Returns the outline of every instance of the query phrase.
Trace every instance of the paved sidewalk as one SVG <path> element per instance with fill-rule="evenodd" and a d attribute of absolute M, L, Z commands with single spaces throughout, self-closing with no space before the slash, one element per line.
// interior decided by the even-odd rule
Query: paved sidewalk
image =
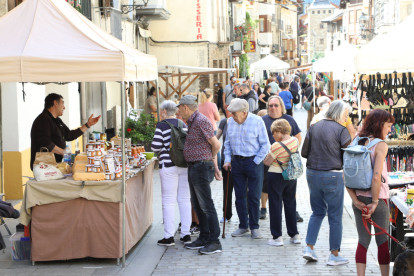
<path fill-rule="evenodd" d="M 226 238 L 221 240 L 224 252 L 208 256 L 200 254 L 195 250 L 184 249 L 178 235 L 175 236 L 176 246 L 168 248 L 158 264 L 152 275 L 244 275 L 356 275 L 356 269 L 354 257 L 357 244 L 357 234 L 354 222 L 346 208 L 343 215 L 343 236 L 341 250 L 341 254 L 350 260 L 350 264 L 333 267 L 326 265 L 329 254 L 329 228 L 327 216 L 323 223 L 315 249 L 320 261 L 315 263 L 308 263 L 301 257 L 304 249 L 307 227 L 311 211 L 309 201 L 309 192 L 305 176 L 304 174 L 298 181 L 297 200 L 298 210 L 305 221 L 297 224 L 302 240 L 302 245 L 294 245 L 289 243 L 289 237 L 286 232 L 285 222 L 283 220 L 283 229 L 284 247 L 267 246 L 267 240 L 271 238 L 268 218 L 260 221 L 260 229 L 264 239 L 254 240 L 248 235 L 244 237 L 234 238 L 229 235 L 238 228 L 238 221 L 237 214 L 233 201 L 233 217 L 230 223 L 226 224 Z M 212 193 L 219 218 L 222 218 L 222 182 L 212 181 Z M 368 251 L 367 264 L 367 275 L 381 275 L 373 255 Z M 306 113 L 302 109 L 294 115 L 302 130 L 306 131 Z"/>

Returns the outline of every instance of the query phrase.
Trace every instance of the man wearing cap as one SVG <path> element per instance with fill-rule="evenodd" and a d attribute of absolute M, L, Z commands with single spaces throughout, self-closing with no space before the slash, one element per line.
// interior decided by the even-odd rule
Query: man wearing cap
<path fill-rule="evenodd" d="M 222 179 L 218 168 L 216 157 L 220 149 L 220 143 L 214 134 L 213 127 L 209 119 L 199 112 L 195 96 L 188 95 L 182 98 L 178 104 L 180 116 L 187 122 L 188 128 L 188 132 L 183 152 L 184 158 L 188 164 L 188 178 L 190 189 L 192 206 L 197 214 L 199 220 L 200 234 L 197 240 L 184 246 L 188 249 L 198 249 L 200 254 L 212 254 L 223 251 L 219 240 L 220 230 L 217 214 L 211 194 L 210 184 L 216 176 L 217 181 Z"/>
<path fill-rule="evenodd" d="M 270 145 L 264 122 L 260 117 L 249 112 L 249 105 L 245 99 L 235 99 L 227 109 L 234 115 L 228 122 L 227 136 L 224 145 L 224 150 L 225 162 L 223 168 L 226 170 L 231 170 L 233 181 L 236 199 L 235 203 L 240 222 L 239 229 L 232 233 L 232 237 L 237 237 L 242 236 L 251 230 L 251 237 L 257 239 L 262 237 L 259 230 L 259 210 L 263 176 L 263 161 L 270 149 Z M 248 184 L 248 211 L 247 209 L 246 194 Z"/>

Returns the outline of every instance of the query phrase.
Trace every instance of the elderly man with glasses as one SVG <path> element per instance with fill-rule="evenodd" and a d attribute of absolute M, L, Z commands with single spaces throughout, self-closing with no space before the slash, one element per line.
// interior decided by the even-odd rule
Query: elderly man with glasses
<path fill-rule="evenodd" d="M 302 139 L 301 135 L 301 131 L 298 126 L 296 122 L 292 116 L 286 114 L 286 110 L 283 99 L 279 96 L 271 96 L 268 101 L 267 106 L 268 115 L 263 116 L 262 118 L 265 124 L 269 140 L 271 145 L 276 142 L 275 141 L 271 131 L 271 126 L 273 122 L 279 119 L 284 119 L 288 121 L 291 127 L 291 131 L 290 136 L 295 136 L 298 140 L 298 145 L 300 146 Z M 268 190 L 267 175 L 269 168 L 269 166 L 264 165 L 264 174 L 262 194 L 261 201 L 262 206 L 260 214 L 260 219 L 265 219 L 267 211 Z M 297 221 L 302 222 L 303 220 L 297 211 Z"/>
<path fill-rule="evenodd" d="M 250 228 L 252 238 L 257 239 L 262 238 L 259 229 L 259 214 L 260 198 L 262 189 L 263 173 L 263 161 L 267 154 L 270 148 L 269 140 L 266 131 L 265 125 L 263 121 L 260 117 L 249 112 L 249 105 L 247 101 L 243 99 L 235 99 L 231 103 L 228 109 L 233 114 L 233 118 L 229 118 L 226 139 L 224 146 L 224 150 L 225 162 L 223 168 L 226 170 L 231 170 L 236 198 L 235 206 L 239 217 L 239 229 L 232 233 L 232 237 L 239 237 L 248 233 Z M 248 194 L 247 199 L 249 204 L 247 209 L 246 195 L 248 185 Z"/>

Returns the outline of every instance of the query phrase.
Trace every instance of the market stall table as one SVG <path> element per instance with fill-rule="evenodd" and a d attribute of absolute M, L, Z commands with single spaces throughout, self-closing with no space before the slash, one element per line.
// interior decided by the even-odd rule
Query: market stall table
<path fill-rule="evenodd" d="M 391 218 L 393 218 L 394 222 L 390 222 L 390 229 L 389 233 L 400 241 L 404 241 L 404 237 L 407 232 L 411 232 L 411 230 L 405 228 L 404 224 L 405 222 L 404 216 L 407 215 L 409 208 L 406 203 L 403 197 L 405 197 L 405 192 L 397 188 L 408 188 L 414 184 L 414 179 L 410 176 L 414 177 L 413 173 L 404 173 L 398 172 L 396 173 L 389 173 L 390 201 L 394 204 L 396 208 L 396 212 L 393 214 L 391 214 Z M 390 239 L 389 241 L 389 245 L 391 261 L 394 261 L 399 254 L 403 252 L 402 248 L 397 244 Z M 403 178 L 394 178 L 398 175 L 407 176 Z"/>
<path fill-rule="evenodd" d="M 70 178 L 62 180 L 40 181 L 28 180 L 22 205 L 22 212 L 21 222 L 26 225 L 30 222 L 31 228 L 32 251 L 31 256 L 32 261 L 46 261 L 74 259 L 87 257 L 102 258 L 120 258 L 122 254 L 122 206 L 120 192 L 122 185 L 122 180 L 106 181 L 75 181 Z M 140 240 L 153 222 L 153 173 L 155 157 L 139 169 L 131 170 L 126 183 L 126 254 Z M 57 183 L 54 188 L 49 182 Z M 32 198 L 41 195 L 38 200 Z"/>

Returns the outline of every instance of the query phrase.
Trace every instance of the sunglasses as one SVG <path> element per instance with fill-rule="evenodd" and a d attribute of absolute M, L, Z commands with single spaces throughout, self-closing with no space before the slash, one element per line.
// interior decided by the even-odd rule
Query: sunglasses
<path fill-rule="evenodd" d="M 272 107 L 279 107 L 279 105 L 277 104 L 271 104 L 269 105 L 270 109 Z"/>

